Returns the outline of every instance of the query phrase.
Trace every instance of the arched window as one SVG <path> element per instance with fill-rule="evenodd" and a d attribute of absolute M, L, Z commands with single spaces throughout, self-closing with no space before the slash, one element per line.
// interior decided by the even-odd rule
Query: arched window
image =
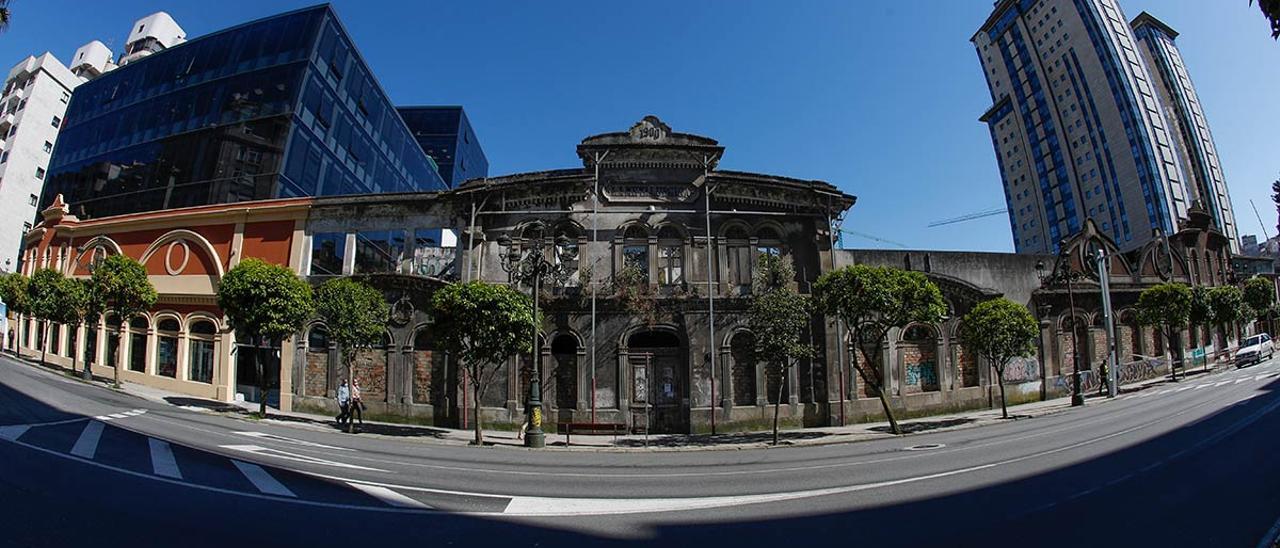
<path fill-rule="evenodd" d="M 145 372 L 145 365 L 147 341 L 147 332 L 149 328 L 148 320 L 144 317 L 140 316 L 132 319 L 129 324 L 129 369 L 133 371 Z"/>
<path fill-rule="evenodd" d="M 780 256 L 782 253 L 782 241 L 778 232 L 772 227 L 765 226 L 756 231 L 756 253 L 759 255 L 765 255 Z"/>
<path fill-rule="evenodd" d="M 581 234 L 576 225 L 565 223 L 556 228 L 556 241 L 564 240 L 564 246 L 559 253 L 552 253 L 552 260 L 562 263 L 566 274 L 565 285 L 571 287 L 580 286 L 579 270 L 580 266 L 580 251 L 579 247 Z"/>
<path fill-rule="evenodd" d="M 641 224 L 633 224 L 626 228 L 623 236 L 622 259 L 622 266 L 627 269 L 635 270 L 639 278 L 647 282 L 649 278 L 649 252 L 648 231 Z"/>
<path fill-rule="evenodd" d="M 177 355 L 179 331 L 180 327 L 178 321 L 172 318 L 164 318 L 157 323 L 156 374 L 162 376 L 173 378 L 177 378 Z"/>
<path fill-rule="evenodd" d="M 48 350 L 57 355 L 60 349 L 59 345 L 60 335 L 60 325 L 52 322 L 42 322 L 42 332 L 48 332 Z"/>
<path fill-rule="evenodd" d="M 931 327 L 924 325 L 914 325 L 909 327 L 903 332 L 901 348 L 906 373 L 904 393 L 936 391 L 940 389 L 936 333 Z"/>
<path fill-rule="evenodd" d="M 327 396 L 329 373 L 329 338 L 326 328 L 322 325 L 314 325 L 307 334 L 307 339 L 304 379 L 304 394 L 308 396 L 323 397 Z"/>
<path fill-rule="evenodd" d="M 556 405 L 557 409 L 573 409 L 577 408 L 578 392 L 578 343 L 576 338 L 571 335 L 561 334 L 554 339 L 551 348 L 552 357 L 554 361 L 554 377 L 555 381 Z"/>
<path fill-rule="evenodd" d="M 85 345 L 83 359 L 87 367 L 91 367 L 98 362 L 96 351 L 97 351 L 97 346 L 99 327 L 98 321 L 95 319 L 85 323 Z"/>
<path fill-rule="evenodd" d="M 212 322 L 200 320 L 192 324 L 189 331 L 189 356 L 188 379 L 195 382 L 212 383 L 213 379 L 215 348 L 217 328 Z"/>
<path fill-rule="evenodd" d="M 658 233 L 659 283 L 663 285 L 677 285 L 684 283 L 684 240 L 682 234 L 673 226 L 669 225 L 661 228 Z"/>
<path fill-rule="evenodd" d="M 120 355 L 122 322 L 119 316 L 111 315 L 107 317 L 105 324 L 106 334 L 106 353 L 104 359 L 107 367 L 116 368 Z"/>
<path fill-rule="evenodd" d="M 446 382 L 447 378 L 446 361 L 447 352 L 439 350 L 432 331 L 429 327 L 423 327 L 416 332 L 413 339 L 414 354 L 413 389 L 413 403 L 422 404 L 443 403 L 447 398 Z"/>
<path fill-rule="evenodd" d="M 734 335 L 730 342 L 730 349 L 733 360 L 731 372 L 733 404 L 737 406 L 756 406 L 757 393 L 756 378 L 756 362 L 754 354 L 755 338 L 753 334 L 743 331 Z"/>

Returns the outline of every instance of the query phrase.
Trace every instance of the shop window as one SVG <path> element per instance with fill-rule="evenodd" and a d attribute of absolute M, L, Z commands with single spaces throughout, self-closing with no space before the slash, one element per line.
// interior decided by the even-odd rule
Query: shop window
<path fill-rule="evenodd" d="M 215 325 L 208 321 L 198 321 L 191 325 L 189 333 L 188 379 L 195 382 L 212 383 L 213 379 L 215 338 L 217 330 Z"/>
<path fill-rule="evenodd" d="M 129 324 L 129 362 L 128 366 L 131 371 L 145 372 L 145 364 L 147 341 L 147 331 L 150 325 L 145 317 L 138 317 L 131 320 Z"/>
<path fill-rule="evenodd" d="M 156 362 L 156 374 L 164 377 L 177 378 L 177 358 L 179 322 L 172 318 L 167 318 L 158 322 L 157 329 Z"/>

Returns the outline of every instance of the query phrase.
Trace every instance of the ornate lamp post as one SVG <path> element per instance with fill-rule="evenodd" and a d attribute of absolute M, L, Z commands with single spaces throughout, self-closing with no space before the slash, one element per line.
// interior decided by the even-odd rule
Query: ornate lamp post
<path fill-rule="evenodd" d="M 545 434 L 542 429 L 541 377 L 538 318 L 539 308 L 539 291 L 544 276 L 560 276 L 566 272 L 565 263 L 573 259 L 575 253 L 572 249 L 570 240 L 564 235 L 556 237 L 553 246 L 554 259 L 548 259 L 544 250 L 546 242 L 540 232 L 537 238 L 522 240 L 517 247 L 512 240 L 506 233 L 498 238 L 498 244 L 503 250 L 501 266 L 517 283 L 530 283 L 534 321 L 532 332 L 532 371 L 526 405 L 526 414 L 529 426 L 525 436 L 525 447 L 540 448 L 545 446 Z"/>
<path fill-rule="evenodd" d="M 1067 243 L 1064 239 L 1059 245 L 1059 255 L 1053 271 L 1041 281 L 1045 287 L 1064 281 L 1067 287 L 1073 344 L 1073 387 L 1071 399 L 1071 406 L 1084 406 L 1084 399 L 1081 384 L 1080 349 L 1080 339 L 1078 327 L 1078 322 L 1075 312 L 1073 282 L 1083 277 L 1082 273 L 1074 271 L 1071 267 L 1069 259 L 1066 255 Z M 1043 271 L 1043 264 L 1037 264 L 1037 271 Z"/>

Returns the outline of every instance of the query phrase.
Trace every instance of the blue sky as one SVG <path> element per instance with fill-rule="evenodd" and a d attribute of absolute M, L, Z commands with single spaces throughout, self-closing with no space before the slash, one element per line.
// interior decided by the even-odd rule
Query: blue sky
<path fill-rule="evenodd" d="M 727 147 L 722 168 L 826 180 L 859 197 L 844 226 L 916 248 L 1012 251 L 1006 216 L 995 216 L 941 228 L 926 228 L 927 222 L 1004 205 L 989 135 L 977 118 L 991 103 L 970 39 L 990 11 L 989 0 L 776 2 L 682 1 L 611 2 L 381 1 L 335 1 L 335 7 L 380 81 L 397 104 L 464 104 L 496 174 L 577 166 L 574 146 L 585 135 L 625 129 L 646 114 L 656 114 L 676 130 L 711 136 Z M 1280 45 L 1270 39 L 1265 19 L 1245 0 L 1119 0 L 1130 19 L 1146 9 L 1181 32 L 1178 42 L 1201 95 L 1224 165 L 1242 235 L 1262 232 L 1248 201 L 1256 201 L 1269 235 L 1275 235 L 1276 213 L 1269 199 L 1270 181 L 1280 177 L 1280 159 L 1273 130 L 1280 122 Z M 79 45 L 97 37 L 118 51 L 134 19 L 165 9 L 193 36 L 311 3 L 271 0 L 201 2 L 126 0 L 107 2 L 12 0 L 13 26 L 0 37 L 0 63 L 15 63 L 28 54 L 50 51 L 65 61 Z M 884 247 L 875 241 L 848 238 L 847 246 Z"/>

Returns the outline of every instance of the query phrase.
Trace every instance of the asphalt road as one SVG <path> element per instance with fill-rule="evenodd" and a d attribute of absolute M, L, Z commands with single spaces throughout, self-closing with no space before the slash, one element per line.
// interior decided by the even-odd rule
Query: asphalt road
<path fill-rule="evenodd" d="M 442 546 L 585 546 L 645 544 L 671 546 L 774 546 L 807 542 L 886 546 L 1256 546 L 1280 516 L 1280 473 L 1274 456 L 1280 447 L 1280 364 L 1272 363 L 1162 385 L 1071 411 L 996 425 L 850 444 L 733 450 L 604 452 L 458 447 L 417 439 L 349 435 L 311 424 L 284 425 L 199 413 L 86 384 L 0 357 L 0 544 L 19 546 L 389 545 L 395 543 Z"/>

